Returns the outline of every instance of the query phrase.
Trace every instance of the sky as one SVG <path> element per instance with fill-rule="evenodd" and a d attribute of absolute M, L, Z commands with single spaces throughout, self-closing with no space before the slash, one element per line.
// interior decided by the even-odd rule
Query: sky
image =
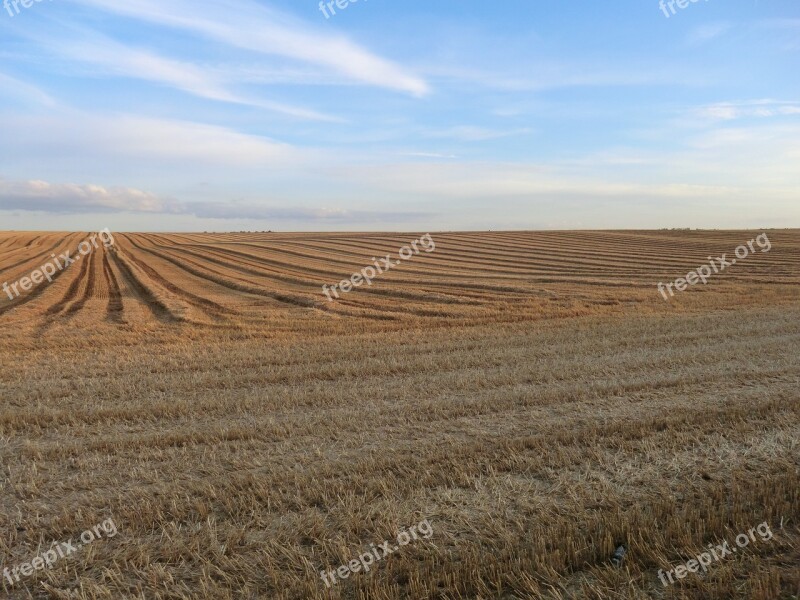
<path fill-rule="evenodd" d="M 498 2 L 439 0 L 364 0 L 322 4 L 315 0 L 27 0 L 7 1 L 0 13 L 0 230 L 224 231 L 424 231 L 510 229 L 748 228 L 800 227 L 800 3 L 796 0 L 703 0 L 659 5 L 659 0 L 505 0 Z"/>

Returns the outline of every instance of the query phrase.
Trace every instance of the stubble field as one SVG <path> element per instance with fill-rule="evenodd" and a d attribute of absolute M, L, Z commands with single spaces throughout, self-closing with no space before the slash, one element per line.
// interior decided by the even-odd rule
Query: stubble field
<path fill-rule="evenodd" d="M 752 231 L 649 231 L 432 233 L 436 249 L 399 260 L 397 251 L 423 233 L 317 234 L 121 234 L 15 299 L 0 291 L 0 567 L 0 597 L 74 599 L 556 599 L 579 598 L 793 599 L 800 593 L 800 230 L 769 230 L 770 252 L 760 250 L 666 302 L 657 289 L 760 235 Z M 0 232 L 0 282 L 13 284 L 93 234 L 89 233 Z M 111 518 L 118 530 L 29 575 L 11 569 Z M 400 264 L 330 303 L 322 291 L 388 255 Z M 658 576 L 728 540 L 736 551 L 666 586 Z M 390 539 L 397 547 L 391 554 L 326 586 L 323 577 Z M 425 521 L 432 534 L 397 545 L 397 533 Z M 755 536 L 742 548 L 733 541 L 765 522 L 772 539 Z M 609 559 L 620 544 L 628 550 L 618 569 Z"/>

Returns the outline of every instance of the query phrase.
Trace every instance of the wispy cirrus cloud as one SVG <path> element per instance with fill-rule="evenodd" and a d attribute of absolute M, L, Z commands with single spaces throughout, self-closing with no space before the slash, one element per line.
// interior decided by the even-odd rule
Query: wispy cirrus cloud
<path fill-rule="evenodd" d="M 26 82 L 2 73 L 0 73 L 0 97 L 12 97 L 32 101 L 38 104 L 48 107 L 53 107 L 57 105 L 56 100 L 39 88 Z"/>
<path fill-rule="evenodd" d="M 510 130 L 502 130 L 476 126 L 456 126 L 442 130 L 436 130 L 425 132 L 423 136 L 435 139 L 452 139 L 464 142 L 474 142 L 491 140 L 521 135 L 527 134 L 532 131 L 528 128 L 522 128 Z"/>
<path fill-rule="evenodd" d="M 223 4 L 206 6 L 200 15 L 195 4 L 184 0 L 172 0 L 168 3 L 155 0 L 130 0 L 124 3 L 111 0 L 70 0 L 73 2 L 130 18 L 178 29 L 238 48 L 262 54 L 280 57 L 324 67 L 359 83 L 400 91 L 417 96 L 425 96 L 430 90 L 429 83 L 398 64 L 380 57 L 351 41 L 343 35 L 334 35 L 311 26 L 287 14 L 249 0 L 232 0 Z"/>
<path fill-rule="evenodd" d="M 169 58 L 148 49 L 133 47 L 87 29 L 61 25 L 56 32 L 52 31 L 47 35 L 31 31 L 21 34 L 26 38 L 35 41 L 42 48 L 47 49 L 55 60 L 70 61 L 70 68 L 74 69 L 82 65 L 89 66 L 94 77 L 101 75 L 137 79 L 171 87 L 201 98 L 230 103 L 252 106 L 306 120 L 338 122 L 343 120 L 304 107 L 244 95 L 231 90 L 231 84 L 244 77 L 240 78 L 236 68 L 229 65 L 212 66 Z"/>
<path fill-rule="evenodd" d="M 520 69 L 514 70 L 513 66 L 502 66 L 491 70 L 460 64 L 449 64 L 429 67 L 424 71 L 428 75 L 449 83 L 509 92 L 541 92 L 572 88 L 636 87 L 640 86 L 673 84 L 678 82 L 691 85 L 704 83 L 699 77 L 689 75 L 677 67 L 667 67 L 654 71 L 650 65 L 637 66 L 626 63 L 613 66 L 587 61 L 580 63 L 558 60 L 542 60 L 530 60 Z"/>
<path fill-rule="evenodd" d="M 30 117 L 0 116 L 0 128 L 3 132 L 4 141 L 29 155 L 53 156 L 62 161 L 70 161 L 77 158 L 87 162 L 114 157 L 137 161 L 138 166 L 149 164 L 174 165 L 178 163 L 194 165 L 195 171 L 198 166 L 207 165 L 266 170 L 313 160 L 312 151 L 301 151 L 291 145 L 253 134 L 239 132 L 226 127 L 185 120 L 146 117 L 130 114 L 89 114 L 78 111 L 64 111 L 59 114 Z"/>
<path fill-rule="evenodd" d="M 691 112 L 698 117 L 715 121 L 728 121 L 746 118 L 764 118 L 780 116 L 800 115 L 800 102 L 770 100 L 770 98 L 743 102 L 722 102 L 704 106 L 695 109 Z"/>
<path fill-rule="evenodd" d="M 719 22 L 702 25 L 691 30 L 687 37 L 687 43 L 690 45 L 697 45 L 717 39 L 732 29 L 733 25 L 727 22 Z"/>
<path fill-rule="evenodd" d="M 432 152 L 404 152 L 399 155 L 414 158 L 441 159 L 453 159 L 458 158 L 457 155 L 451 154 L 447 154 Z"/>
<path fill-rule="evenodd" d="M 360 223 L 378 221 L 389 222 L 400 219 L 405 220 L 416 220 L 426 218 L 435 213 L 419 211 L 396 211 L 364 210 L 324 207 L 278 207 L 253 203 L 225 202 L 218 202 L 206 203 L 197 202 L 183 205 L 183 209 L 188 213 L 200 218 L 237 220 L 242 218 L 257 220 L 284 220 L 314 222 Z"/>
<path fill-rule="evenodd" d="M 763 19 L 759 21 L 760 25 L 767 27 L 782 29 L 795 29 L 800 30 L 800 18 L 773 18 L 771 19 Z"/>

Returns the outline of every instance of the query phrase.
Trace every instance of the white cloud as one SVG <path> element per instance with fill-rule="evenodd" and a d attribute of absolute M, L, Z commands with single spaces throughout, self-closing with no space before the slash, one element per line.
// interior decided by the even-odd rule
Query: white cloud
<path fill-rule="evenodd" d="M 107 162 L 114 158 L 136 159 L 152 164 L 160 164 L 180 162 L 194 164 L 195 170 L 202 165 L 267 169 L 305 162 L 306 152 L 301 152 L 292 146 L 259 136 L 241 133 L 225 127 L 188 121 L 160 119 L 125 114 L 115 115 L 98 115 L 72 111 L 41 117 L 0 116 L 0 128 L 3 132 L 4 143 L 16 148 L 17 154 L 29 156 L 51 156 L 60 161 L 82 160 Z"/>
<path fill-rule="evenodd" d="M 323 207 L 277 207 L 255 202 L 246 203 L 224 202 L 201 203 L 197 202 L 185 205 L 185 211 L 202 219 L 218 219 L 239 220 L 243 219 L 260 220 L 273 220 L 311 222 L 360 223 L 377 221 L 381 222 L 402 221 L 406 222 L 424 218 L 433 213 L 400 210 L 390 211 L 363 210 Z"/>
<path fill-rule="evenodd" d="M 266 7 L 250 0 L 231 0 L 222 4 L 210 2 L 202 5 L 184 0 L 172 0 L 165 2 L 158 0 L 130 0 L 123 2 L 112 0 L 71 0 L 79 3 L 131 18 L 185 30 L 234 47 L 322 66 L 362 83 L 422 96 L 430 91 L 427 82 L 399 65 L 377 56 L 340 35 L 333 35 L 311 27 L 286 14 Z"/>
<path fill-rule="evenodd" d="M 462 63 L 427 67 L 424 72 L 428 75 L 452 83 L 466 84 L 470 93 L 474 93 L 476 87 L 498 90 L 505 92 L 536 92 L 577 87 L 625 87 L 672 84 L 689 85 L 707 84 L 707 79 L 692 74 L 679 66 L 666 66 L 655 71 L 648 65 L 640 67 L 629 63 L 611 64 L 607 61 L 579 63 L 530 59 L 524 65 L 524 69 L 512 70 L 504 65 L 493 68 L 464 67 Z"/>
<path fill-rule="evenodd" d="M 13 181 L 0 178 L 0 211 L 24 211 L 43 212 L 58 215 L 75 215 L 105 213 L 150 213 L 162 215 L 190 215 L 203 219 L 242 220 L 273 220 L 305 222 L 317 222 L 360 223 L 370 221 L 413 220 L 423 218 L 431 213 L 408 211 L 386 211 L 358 210 L 335 207 L 297 207 L 275 206 L 268 203 L 255 201 L 247 202 L 232 201 L 224 202 L 184 202 L 133 188 L 109 187 L 93 184 L 53 183 L 37 180 Z"/>
<path fill-rule="evenodd" d="M 225 81 L 232 79 L 231 69 L 214 68 L 167 58 L 145 49 L 133 48 L 85 29 L 71 30 L 74 35 L 70 37 L 40 36 L 28 33 L 28 38 L 37 40 L 41 45 L 50 49 L 55 57 L 68 59 L 93 65 L 93 75 L 98 75 L 98 67 L 108 74 L 160 83 L 202 98 L 257 107 L 302 119 L 335 122 L 342 120 L 302 107 L 245 97 L 230 90 Z M 59 34 L 68 30 L 64 27 L 60 27 Z"/>
<path fill-rule="evenodd" d="M 153 194 L 133 188 L 108 188 L 92 184 L 55 184 L 37 180 L 19 181 L 11 181 L 0 178 L 0 210 L 19 210 L 42 211 L 57 214 L 69 214 L 79 212 L 100 212 L 124 210 L 155 213 L 174 212 L 175 206 L 174 202 L 162 199 Z"/>
<path fill-rule="evenodd" d="M 423 197 L 436 196 L 447 198 L 485 198 L 518 197 L 568 194 L 588 197 L 650 197 L 699 198 L 711 196 L 723 196 L 731 191 L 731 187 L 685 183 L 671 183 L 666 178 L 660 182 L 640 183 L 633 181 L 617 182 L 612 177 L 604 177 L 587 169 L 564 168 L 546 165 L 472 162 L 453 163 L 426 163 L 400 164 L 371 167 L 367 173 L 350 171 L 343 172 L 341 176 L 368 180 L 374 188 L 394 191 Z"/>
<path fill-rule="evenodd" d="M 772 19 L 763 19 L 758 23 L 761 25 L 772 28 L 785 29 L 795 29 L 800 30 L 800 19 L 796 18 L 776 18 Z"/>
<path fill-rule="evenodd" d="M 484 141 L 526 134 L 532 131 L 527 128 L 523 128 L 511 130 L 497 130 L 488 128 L 473 126 L 456 126 L 448 129 L 431 131 L 424 133 L 425 137 L 434 138 L 452 139 L 465 142 Z"/>
<path fill-rule="evenodd" d="M 732 24 L 725 22 L 721 22 L 703 25 L 695 28 L 688 34 L 687 43 L 690 45 L 697 45 L 717 38 L 722 36 L 732 28 Z"/>
<path fill-rule="evenodd" d="M 4 74 L 0 72 L 0 97 L 12 97 L 29 101 L 48 107 L 54 107 L 57 103 L 52 97 L 37 87 L 20 80 Z"/>
<path fill-rule="evenodd" d="M 448 159 L 453 159 L 457 158 L 457 155 L 428 152 L 406 152 L 399 155 L 416 158 Z"/>
<path fill-rule="evenodd" d="M 778 101 L 767 99 L 744 102 L 723 102 L 700 107 L 693 110 L 693 114 L 698 117 L 714 121 L 726 121 L 747 118 L 763 118 L 781 116 L 796 115 L 800 114 L 800 103 L 796 102 Z"/>

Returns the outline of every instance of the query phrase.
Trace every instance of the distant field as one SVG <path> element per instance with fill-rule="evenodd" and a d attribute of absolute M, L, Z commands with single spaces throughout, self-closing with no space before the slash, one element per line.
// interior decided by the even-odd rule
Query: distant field
<path fill-rule="evenodd" d="M 648 231 L 432 233 L 436 250 L 418 253 L 331 303 L 322 291 L 420 238 L 425 232 L 350 234 L 122 234 L 17 297 L 0 294 L 0 569 L 11 568 L 111 517 L 119 535 L 97 540 L 46 569 L 14 581 L 0 573 L 0 594 L 12 598 L 273 599 L 450 599 L 576 598 L 797 599 L 800 590 L 800 230 L 767 231 L 771 244 L 665 302 L 658 289 L 759 235 L 751 231 Z M 0 283 L 14 284 L 94 234 L 0 232 Z M 426 519 L 434 531 L 328 588 L 320 577 Z M 766 521 L 773 533 L 666 587 L 658 576 Z M 609 560 L 620 543 L 628 548 L 620 569 Z"/>

